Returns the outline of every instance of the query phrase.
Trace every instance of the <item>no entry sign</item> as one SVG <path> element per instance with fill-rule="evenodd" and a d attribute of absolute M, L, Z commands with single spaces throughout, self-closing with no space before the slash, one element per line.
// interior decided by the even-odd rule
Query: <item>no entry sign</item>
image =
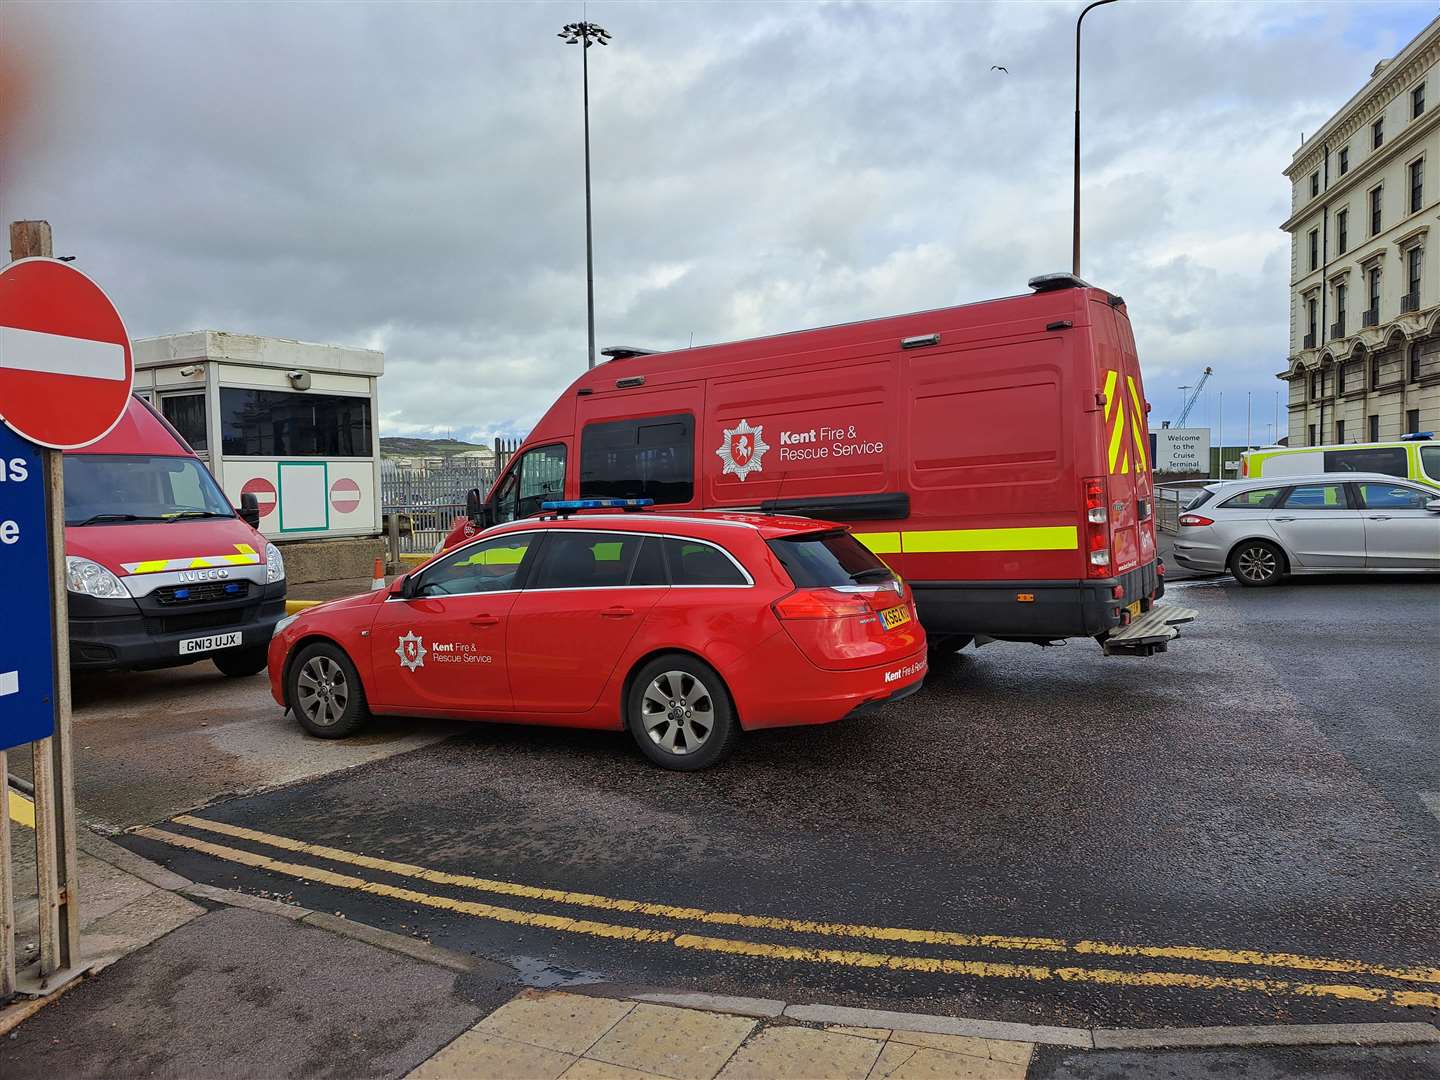
<path fill-rule="evenodd" d="M 116 424 L 128 404 L 133 382 L 133 356 L 124 323 L 108 297 L 87 275 L 67 264 L 51 258 L 20 259 L 0 270 L 0 419 L 27 440 L 52 449 L 76 449 L 98 440 Z"/>

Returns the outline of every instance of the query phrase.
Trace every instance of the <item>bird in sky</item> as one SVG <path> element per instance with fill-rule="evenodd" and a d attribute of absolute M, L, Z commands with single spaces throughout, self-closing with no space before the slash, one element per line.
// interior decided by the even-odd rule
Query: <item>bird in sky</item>
<path fill-rule="evenodd" d="M 999 65 L 992 65 L 990 70 L 995 71 L 997 70 L 1004 73 L 1008 74 L 1008 70 L 1006 67 Z"/>

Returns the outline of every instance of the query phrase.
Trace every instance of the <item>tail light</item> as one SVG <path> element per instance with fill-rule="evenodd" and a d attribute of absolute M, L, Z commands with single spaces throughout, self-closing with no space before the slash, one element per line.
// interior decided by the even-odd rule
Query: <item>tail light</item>
<path fill-rule="evenodd" d="M 1248 477 L 1248 456 L 1242 454 L 1240 472 L 1240 477 Z"/>
<path fill-rule="evenodd" d="M 775 603 L 772 608 L 779 619 L 788 620 L 834 619 L 870 615 L 873 609 L 866 594 L 853 594 L 825 588 L 796 590 Z"/>
<path fill-rule="evenodd" d="M 1106 480 L 1102 477 L 1091 477 L 1083 480 L 1087 561 L 1087 577 L 1100 578 L 1109 576 L 1111 563 L 1108 511 L 1108 490 Z"/>
<path fill-rule="evenodd" d="M 1215 524 L 1213 519 L 1197 514 L 1182 514 L 1178 519 L 1179 526 L 1207 526 Z"/>

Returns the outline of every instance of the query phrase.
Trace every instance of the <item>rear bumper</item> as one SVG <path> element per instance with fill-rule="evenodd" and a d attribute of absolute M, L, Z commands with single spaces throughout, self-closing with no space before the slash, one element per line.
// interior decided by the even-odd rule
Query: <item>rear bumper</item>
<path fill-rule="evenodd" d="M 1122 608 L 1136 600 L 1155 599 L 1164 592 L 1156 561 L 1115 577 L 1080 581 L 1013 581 L 911 582 L 922 624 L 930 636 L 979 635 L 997 638 L 1043 641 L 1100 635 L 1120 625 Z M 1123 596 L 1117 599 L 1113 594 L 1116 585 L 1123 586 Z M 1025 602 L 1016 598 L 1025 593 L 1035 599 Z"/>
<path fill-rule="evenodd" d="M 101 600 L 71 594 L 69 598 L 70 667 L 74 670 L 136 670 L 178 666 L 212 658 L 217 651 L 180 654 L 180 641 L 239 632 L 242 636 L 239 648 L 266 647 L 276 622 L 284 616 L 285 581 L 262 587 L 245 604 L 196 604 L 192 610 L 150 610 L 131 599 Z M 176 626 L 182 619 L 198 625 Z"/>

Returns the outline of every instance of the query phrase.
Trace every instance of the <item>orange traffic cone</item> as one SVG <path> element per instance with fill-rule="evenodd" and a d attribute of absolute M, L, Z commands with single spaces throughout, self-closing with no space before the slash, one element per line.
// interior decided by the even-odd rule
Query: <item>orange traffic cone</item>
<path fill-rule="evenodd" d="M 371 591 L 383 590 L 386 586 L 384 571 L 384 559 L 378 556 L 374 561 L 373 578 Z"/>

